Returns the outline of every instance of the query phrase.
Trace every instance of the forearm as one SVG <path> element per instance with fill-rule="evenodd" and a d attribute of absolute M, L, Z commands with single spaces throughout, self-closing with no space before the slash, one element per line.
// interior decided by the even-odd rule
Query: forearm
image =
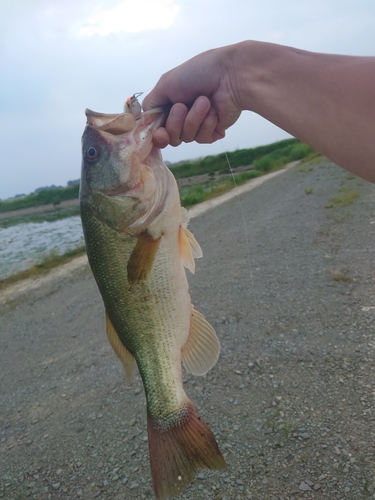
<path fill-rule="evenodd" d="M 307 143 L 339 165 L 368 180 L 375 182 L 375 58 L 342 56 L 312 53 L 278 45 L 249 41 L 227 48 L 230 73 L 235 74 L 236 84 L 232 86 L 238 89 L 236 97 L 240 107 L 257 113 L 299 139 Z"/>

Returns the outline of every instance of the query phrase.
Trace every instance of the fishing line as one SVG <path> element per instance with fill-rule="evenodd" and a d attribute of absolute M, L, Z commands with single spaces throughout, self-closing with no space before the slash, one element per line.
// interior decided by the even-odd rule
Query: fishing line
<path fill-rule="evenodd" d="M 249 274 L 249 278 L 254 298 L 255 308 L 257 312 L 258 328 L 258 332 L 260 328 L 260 315 L 258 307 L 258 303 L 259 303 L 254 283 L 254 278 L 252 270 L 251 258 L 249 244 L 249 237 L 247 225 L 246 220 L 244 213 L 243 207 L 239 193 L 236 190 L 236 197 L 238 201 L 239 206 L 244 227 L 245 231 L 245 238 L 247 253 L 247 261 Z M 227 162 L 229 167 L 235 188 L 238 187 L 236 182 L 235 175 L 226 151 L 224 147 L 223 139 L 221 139 L 220 142 Z M 261 346 L 261 351 L 263 352 L 262 344 Z"/>

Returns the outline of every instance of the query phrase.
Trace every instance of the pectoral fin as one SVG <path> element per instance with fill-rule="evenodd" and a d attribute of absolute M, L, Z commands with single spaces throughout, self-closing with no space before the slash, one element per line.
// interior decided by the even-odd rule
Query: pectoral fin
<path fill-rule="evenodd" d="M 194 274 L 195 272 L 195 265 L 194 258 L 201 258 L 203 254 L 200 246 L 196 240 L 194 236 L 187 228 L 182 225 L 179 231 L 179 245 L 180 257 L 184 266 L 188 269 Z"/>
<path fill-rule="evenodd" d="M 129 284 L 135 284 L 147 278 L 152 268 L 156 253 L 160 243 L 161 237 L 154 240 L 150 234 L 146 231 L 143 231 L 138 237 L 138 241 L 131 255 L 127 266 L 128 278 Z"/>
<path fill-rule="evenodd" d="M 187 228 L 188 225 L 190 220 L 190 216 L 189 212 L 185 207 L 181 207 L 181 219 L 183 227 Z"/>
<path fill-rule="evenodd" d="M 108 340 L 113 349 L 120 360 L 123 366 L 125 373 L 127 382 L 131 384 L 133 382 L 136 362 L 134 357 L 123 344 L 120 339 L 109 318 L 106 312 L 106 331 Z"/>
<path fill-rule="evenodd" d="M 201 313 L 193 309 L 191 321 L 190 332 L 188 339 L 182 350 L 182 361 L 184 366 L 187 371 L 195 375 L 203 375 L 209 371 L 216 363 L 218 359 L 220 350 L 220 344 L 213 327 L 209 324 Z"/>

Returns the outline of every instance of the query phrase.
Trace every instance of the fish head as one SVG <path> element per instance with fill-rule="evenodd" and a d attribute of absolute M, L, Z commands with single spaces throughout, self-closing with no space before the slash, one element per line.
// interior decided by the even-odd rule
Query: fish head
<path fill-rule="evenodd" d="M 153 144 L 152 137 L 153 131 L 162 124 L 166 114 L 164 108 L 158 108 L 149 112 L 141 113 L 135 117 L 132 113 L 127 112 L 119 114 L 103 114 L 86 110 L 87 122 L 82 139 L 82 165 L 80 195 L 81 204 L 89 207 L 96 217 L 117 230 L 123 231 L 139 219 L 143 220 L 146 214 L 154 214 L 161 209 L 162 199 L 161 193 L 165 187 L 165 166 L 162 160 L 160 152 Z"/>

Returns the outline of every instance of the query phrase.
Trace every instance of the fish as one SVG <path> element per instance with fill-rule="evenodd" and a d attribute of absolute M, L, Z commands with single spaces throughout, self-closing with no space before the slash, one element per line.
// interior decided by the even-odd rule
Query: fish
<path fill-rule="evenodd" d="M 181 208 L 178 188 L 174 176 L 164 163 L 160 150 L 153 145 L 152 134 L 165 120 L 167 111 L 164 107 L 143 112 L 136 96 L 126 100 L 123 113 L 107 114 L 86 110 L 87 123 L 82 138 L 82 168 L 80 190 L 80 210 L 88 260 L 105 306 L 107 339 L 122 364 L 128 381 L 132 380 L 137 366 L 144 388 L 146 400 L 149 455 L 154 492 L 157 499 L 162 500 L 178 495 L 192 482 L 198 468 L 223 469 L 226 464 L 211 430 L 198 413 L 193 403 L 184 391 L 182 379 L 182 366 L 193 375 L 204 375 L 217 363 L 220 350 L 220 343 L 213 328 L 192 304 L 185 269 L 195 273 L 195 259 L 202 256 L 201 247 L 187 227 L 189 220 L 187 209 Z"/>

